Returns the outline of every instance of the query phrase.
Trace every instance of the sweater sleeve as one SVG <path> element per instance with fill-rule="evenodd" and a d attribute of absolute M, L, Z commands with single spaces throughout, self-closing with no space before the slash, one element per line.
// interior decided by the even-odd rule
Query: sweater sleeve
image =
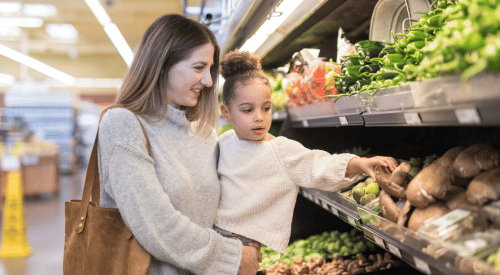
<path fill-rule="evenodd" d="M 347 178 L 345 176 L 346 171 L 349 161 L 357 156 L 353 154 L 331 154 L 322 150 L 312 150 L 305 147 L 299 142 L 282 137 L 279 137 L 271 142 L 274 150 L 284 169 L 295 184 L 302 187 L 319 189 L 327 191 L 337 191 L 353 184 L 357 177 Z"/>
<path fill-rule="evenodd" d="M 164 191 L 156 176 L 154 161 L 148 154 L 146 147 L 146 141 L 137 118 L 129 111 L 112 109 L 103 117 L 99 131 L 99 148 L 100 154 L 108 162 L 103 164 L 108 175 L 101 175 L 101 180 L 107 193 L 111 194 L 126 224 L 143 247 L 157 259 L 169 263 L 197 274 L 237 274 L 241 258 L 241 242 L 223 237 L 210 228 L 202 228 L 174 208 L 168 196 Z"/>

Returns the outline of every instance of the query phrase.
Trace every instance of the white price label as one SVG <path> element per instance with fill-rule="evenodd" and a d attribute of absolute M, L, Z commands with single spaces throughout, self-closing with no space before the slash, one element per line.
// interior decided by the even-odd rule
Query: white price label
<path fill-rule="evenodd" d="M 340 116 L 339 119 L 341 125 L 348 125 L 348 122 L 346 117 L 344 116 Z"/>
<path fill-rule="evenodd" d="M 329 210 L 328 204 L 326 204 L 326 203 L 322 201 L 321 204 L 321 205 L 325 210 Z"/>
<path fill-rule="evenodd" d="M 396 247 L 388 242 L 387 245 L 388 248 L 390 252 L 399 257 L 400 258 L 402 258 L 400 250 Z"/>
<path fill-rule="evenodd" d="M 21 160 L 23 165 L 29 166 L 33 166 L 37 165 L 39 161 L 39 157 L 36 155 L 24 155 L 26 156 L 22 156 Z"/>
<path fill-rule="evenodd" d="M 406 122 L 409 125 L 417 125 L 422 124 L 422 122 L 418 113 L 412 112 L 410 113 L 405 113 L 403 114 Z"/>
<path fill-rule="evenodd" d="M 356 226 L 357 226 L 356 221 L 354 218 L 348 215 L 347 214 L 348 221 L 351 225 Z"/>
<path fill-rule="evenodd" d="M 416 257 L 414 257 L 415 264 L 416 268 L 423 272 L 423 273 L 427 274 L 431 274 L 431 272 L 428 264 L 420 259 Z"/>
<path fill-rule="evenodd" d="M 316 204 L 321 205 L 321 203 L 319 199 L 315 197 L 313 199 Z"/>
<path fill-rule="evenodd" d="M 339 216 L 339 213 L 337 209 L 332 207 L 331 210 L 331 211 L 334 215 Z"/>
<path fill-rule="evenodd" d="M 302 123 L 303 127 L 309 127 L 309 124 L 307 120 L 302 120 Z"/>
<path fill-rule="evenodd" d="M 463 109 L 455 109 L 455 114 L 459 123 L 462 124 L 480 124 L 481 120 L 479 114 L 475 108 L 465 108 Z"/>
<path fill-rule="evenodd" d="M 383 239 L 380 238 L 374 234 L 373 236 L 375 243 L 379 246 L 383 248 L 385 248 L 385 244 L 383 240 Z"/>

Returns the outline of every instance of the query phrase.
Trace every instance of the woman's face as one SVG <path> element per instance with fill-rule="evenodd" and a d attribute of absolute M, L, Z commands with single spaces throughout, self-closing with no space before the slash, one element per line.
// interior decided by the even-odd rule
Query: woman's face
<path fill-rule="evenodd" d="M 167 103 L 179 109 L 181 106 L 192 107 L 196 106 L 201 90 L 205 87 L 212 87 L 212 81 L 210 69 L 213 64 L 214 50 L 214 46 L 210 43 L 208 43 L 195 49 L 189 58 L 183 60 L 172 66 L 172 67 L 168 73 L 167 92 Z"/>
<path fill-rule="evenodd" d="M 225 120 L 232 125 L 238 138 L 242 140 L 260 141 L 264 139 L 271 126 L 272 118 L 271 87 L 258 79 L 254 79 L 246 85 L 240 84 L 235 92 L 235 96 L 231 101 L 229 106 L 221 105 L 221 111 Z"/>

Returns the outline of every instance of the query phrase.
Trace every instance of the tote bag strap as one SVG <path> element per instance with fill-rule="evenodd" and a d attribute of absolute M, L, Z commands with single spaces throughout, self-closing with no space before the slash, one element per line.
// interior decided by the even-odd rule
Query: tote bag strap
<path fill-rule="evenodd" d="M 88 207 L 90 203 L 92 196 L 92 202 L 99 206 L 100 196 L 100 183 L 98 165 L 97 149 L 98 143 L 98 130 L 96 136 L 96 137 L 90 157 L 86 175 L 82 198 L 81 208 L 79 217 L 80 221 L 76 230 L 79 234 L 82 232 L 85 226 L 85 222 L 87 218 Z M 148 151 L 149 156 L 151 156 L 150 145 L 149 139 L 144 127 L 141 121 L 137 118 L 139 122 L 144 135 L 146 140 L 146 147 Z"/>

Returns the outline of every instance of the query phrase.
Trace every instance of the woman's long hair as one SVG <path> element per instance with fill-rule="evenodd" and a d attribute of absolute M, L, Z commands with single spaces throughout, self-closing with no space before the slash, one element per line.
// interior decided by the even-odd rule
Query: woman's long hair
<path fill-rule="evenodd" d="M 218 121 L 217 107 L 218 103 L 216 92 L 217 82 L 219 71 L 219 61 L 220 49 L 214 34 L 205 26 L 195 21 L 176 14 L 169 14 L 158 18 L 147 30 L 136 48 L 134 59 L 125 77 L 121 88 L 114 103 L 104 110 L 102 114 L 112 108 L 125 108 L 137 115 L 152 115 L 158 113 L 161 109 L 165 110 L 161 119 L 166 115 L 167 105 L 167 94 L 166 90 L 168 79 L 168 73 L 175 64 L 190 57 L 195 49 L 208 43 L 214 46 L 213 64 L 210 69 L 213 86 L 205 87 L 201 92 L 196 106 L 186 108 L 186 116 L 189 121 L 197 121 L 197 134 L 208 136 Z"/>

